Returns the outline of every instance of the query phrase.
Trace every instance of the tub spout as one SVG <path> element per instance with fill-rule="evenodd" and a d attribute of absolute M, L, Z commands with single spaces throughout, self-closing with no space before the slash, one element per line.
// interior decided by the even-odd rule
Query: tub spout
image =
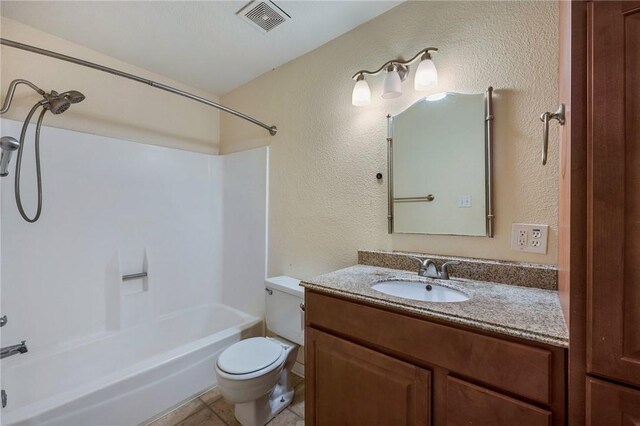
<path fill-rule="evenodd" d="M 14 355 L 19 354 L 23 354 L 27 352 L 28 352 L 28 350 L 26 345 L 26 341 L 23 341 L 19 344 L 5 347 L 0 349 L 0 359 Z"/>

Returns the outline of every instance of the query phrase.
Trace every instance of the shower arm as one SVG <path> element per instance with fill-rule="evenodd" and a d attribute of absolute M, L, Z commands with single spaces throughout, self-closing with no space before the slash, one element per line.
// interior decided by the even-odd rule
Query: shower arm
<path fill-rule="evenodd" d="M 24 84 L 30 87 L 35 91 L 44 97 L 45 92 L 32 83 L 26 80 L 22 79 L 15 79 L 10 83 L 4 103 L 0 111 L 0 115 L 6 113 L 9 109 L 16 89 L 19 84 Z"/>
<path fill-rule="evenodd" d="M 270 135 L 273 136 L 277 133 L 277 129 L 276 125 L 270 126 L 251 117 L 245 114 L 210 100 L 170 86 L 98 64 L 30 45 L 10 40 L 4 38 L 0 38 L 0 44 L 19 49 L 39 54 L 83 66 L 142 83 L 158 89 L 166 91 L 204 104 L 226 112 L 248 121 L 269 131 Z M 4 114 L 4 106 L 2 112 Z"/>

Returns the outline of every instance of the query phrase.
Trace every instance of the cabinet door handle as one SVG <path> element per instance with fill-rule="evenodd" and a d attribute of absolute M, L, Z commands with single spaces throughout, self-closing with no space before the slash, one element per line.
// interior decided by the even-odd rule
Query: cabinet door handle
<path fill-rule="evenodd" d="M 545 112 L 541 114 L 540 119 L 543 123 L 542 151 L 542 166 L 546 165 L 547 161 L 548 148 L 549 126 L 549 121 L 552 119 L 556 119 L 560 125 L 565 125 L 565 106 L 562 102 L 555 113 Z"/>

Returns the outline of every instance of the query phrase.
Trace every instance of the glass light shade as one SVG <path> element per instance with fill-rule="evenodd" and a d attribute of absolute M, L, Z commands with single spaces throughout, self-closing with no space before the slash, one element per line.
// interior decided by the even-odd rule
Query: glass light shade
<path fill-rule="evenodd" d="M 384 81 L 383 86 L 383 92 L 382 97 L 386 99 L 398 98 L 402 94 L 401 79 L 395 67 L 391 71 L 387 71 Z"/>
<path fill-rule="evenodd" d="M 368 83 L 362 78 L 358 78 L 354 86 L 352 94 L 352 104 L 355 106 L 365 106 L 371 104 L 371 92 Z"/>
<path fill-rule="evenodd" d="M 437 70 L 432 60 L 428 58 L 422 60 L 419 65 L 416 71 L 414 83 L 414 88 L 418 91 L 422 91 L 427 90 L 433 87 L 437 84 Z"/>

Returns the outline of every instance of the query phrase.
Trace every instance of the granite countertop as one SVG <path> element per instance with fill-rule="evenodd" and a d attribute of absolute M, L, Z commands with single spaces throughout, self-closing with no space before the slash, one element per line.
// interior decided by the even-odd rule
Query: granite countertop
<path fill-rule="evenodd" d="M 568 332 L 560 304 L 558 295 L 556 291 L 461 279 L 453 277 L 449 280 L 441 280 L 419 277 L 416 273 L 372 266 L 357 265 L 302 281 L 301 285 L 311 290 L 368 302 L 383 307 L 389 307 L 430 318 L 438 319 L 512 336 L 562 347 L 568 347 Z M 470 297 L 468 301 L 451 303 L 428 302 L 405 299 L 385 294 L 371 289 L 372 285 L 385 280 L 406 280 L 437 284 L 461 291 Z"/>

